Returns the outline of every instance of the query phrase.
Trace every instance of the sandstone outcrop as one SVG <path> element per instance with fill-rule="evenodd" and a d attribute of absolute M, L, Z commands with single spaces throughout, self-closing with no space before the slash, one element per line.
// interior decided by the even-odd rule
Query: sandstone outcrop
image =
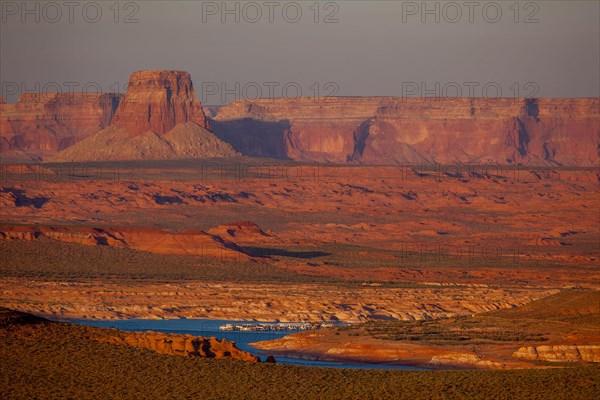
<path fill-rule="evenodd" d="M 600 362 L 600 345 L 557 345 L 551 346 L 548 345 L 544 346 L 539 346 L 535 347 L 529 346 L 519 348 L 519 350 L 513 353 L 513 357 L 534 361 L 565 362 Z"/>
<path fill-rule="evenodd" d="M 169 232 L 156 229 L 142 228 L 98 228 L 76 227 L 49 227 L 1 226 L 0 231 L 0 240 L 34 240 L 45 238 L 70 243 L 76 243 L 91 246 L 110 246 L 118 248 L 126 248 L 158 254 L 205 256 L 215 258 L 238 259 L 244 259 L 248 258 L 236 245 L 217 236 L 200 231 Z"/>
<path fill-rule="evenodd" d="M 357 162 L 368 164 L 440 163 L 475 163 L 490 162 L 502 164 L 565 165 L 592 165 L 598 162 L 600 137 L 600 99 L 430 99 L 379 97 L 350 97 L 346 98 L 307 99 L 260 99 L 235 101 L 220 109 L 212 126 L 217 136 L 230 143 L 243 154 L 310 161 Z"/>
<path fill-rule="evenodd" d="M 17 104 L 0 103 L 0 161 L 39 160 L 49 155 L 66 148 L 88 137 L 109 126 L 121 99 L 119 94 L 65 93 L 33 94 L 22 94 Z"/>
<path fill-rule="evenodd" d="M 256 223 L 249 221 L 238 221 L 240 222 L 227 223 L 208 230 L 208 233 L 225 239 L 226 240 L 231 241 L 239 245 L 258 245 L 263 246 L 267 244 L 272 245 L 279 244 L 282 242 L 276 235 L 263 231 Z"/>
<path fill-rule="evenodd" d="M 136 71 L 130 77 L 126 94 L 114 117 L 113 123 L 135 136 L 150 131 L 160 134 L 165 134 L 179 124 L 187 122 L 194 122 L 203 128 L 207 128 L 205 116 L 200 102 L 196 97 L 190 74 L 183 71 Z"/>
<path fill-rule="evenodd" d="M 432 357 L 429 363 L 429 365 L 436 367 L 444 366 L 485 368 L 488 369 L 500 369 L 504 368 L 504 364 L 489 360 L 484 360 L 481 356 L 471 353 L 448 353 L 444 354 L 438 355 Z"/>
<path fill-rule="evenodd" d="M 251 362 L 260 362 L 260 358 L 237 348 L 234 342 L 230 342 L 225 339 L 219 340 L 213 337 L 207 338 L 189 335 L 157 333 L 150 331 L 145 332 L 122 332 L 117 336 L 112 336 L 99 339 L 117 345 L 127 345 L 138 348 L 150 349 L 160 354 L 177 355 L 181 356 L 237 360 Z"/>

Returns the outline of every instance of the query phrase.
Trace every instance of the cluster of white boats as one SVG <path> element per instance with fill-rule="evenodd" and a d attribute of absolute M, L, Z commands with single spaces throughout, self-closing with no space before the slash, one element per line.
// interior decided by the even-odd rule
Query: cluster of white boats
<path fill-rule="evenodd" d="M 262 323 L 240 324 L 226 324 L 219 327 L 220 330 L 225 331 L 301 331 L 333 327 L 333 324 L 323 323 L 308 323 L 300 322 L 296 323 L 292 322 L 283 322 L 281 323 Z"/>

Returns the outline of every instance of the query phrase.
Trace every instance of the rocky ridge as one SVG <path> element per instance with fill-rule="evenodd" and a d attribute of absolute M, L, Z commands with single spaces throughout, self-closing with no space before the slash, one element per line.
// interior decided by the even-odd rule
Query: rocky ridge
<path fill-rule="evenodd" d="M 126 248 L 158 254 L 183 255 L 204 256 L 239 260 L 249 258 L 233 243 L 223 239 L 218 236 L 199 231 L 170 232 L 157 229 L 145 228 L 98 228 L 76 227 L 49 227 L 1 226 L 0 231 L 0 240 L 39 240 L 45 238 L 70 243 L 76 243 L 91 246 L 109 246 L 119 248 Z"/>
<path fill-rule="evenodd" d="M 219 340 L 215 337 L 207 338 L 189 335 L 171 334 L 159 333 L 151 331 L 145 332 L 119 332 L 119 335 L 111 336 L 100 340 L 117 345 L 127 345 L 138 348 L 148 349 L 161 354 L 195 357 L 225 359 L 230 359 L 249 362 L 260 362 L 260 358 L 237 348 L 234 342 L 230 342 L 225 339 Z"/>

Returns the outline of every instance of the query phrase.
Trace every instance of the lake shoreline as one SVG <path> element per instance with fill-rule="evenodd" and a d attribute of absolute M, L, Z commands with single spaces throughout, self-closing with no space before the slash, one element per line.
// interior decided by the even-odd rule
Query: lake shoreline
<path fill-rule="evenodd" d="M 402 364 L 382 362 L 363 362 L 347 359 L 314 359 L 290 353 L 289 357 L 282 354 L 278 356 L 269 350 L 261 350 L 251 345 L 255 343 L 279 339 L 299 331 L 220 331 L 219 327 L 224 323 L 233 322 L 248 322 L 239 320 L 205 319 L 184 319 L 180 318 L 159 320 L 149 319 L 119 319 L 105 320 L 83 319 L 61 319 L 65 322 L 75 324 L 105 328 L 112 328 L 131 332 L 150 331 L 166 333 L 187 334 L 205 337 L 215 337 L 219 339 L 224 339 L 234 342 L 240 350 L 246 351 L 264 358 L 270 355 L 274 355 L 278 363 L 291 365 L 317 367 L 359 369 L 394 370 L 423 370 L 423 367 Z"/>

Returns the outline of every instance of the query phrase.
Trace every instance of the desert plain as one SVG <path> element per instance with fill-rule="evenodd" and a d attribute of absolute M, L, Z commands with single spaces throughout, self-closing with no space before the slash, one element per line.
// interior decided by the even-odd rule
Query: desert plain
<path fill-rule="evenodd" d="M 360 98 L 304 99 L 292 105 L 282 99 L 232 102 L 209 117 L 196 97 L 189 73 L 178 71 L 139 71 L 132 74 L 127 95 L 104 94 L 91 103 L 80 97 L 23 95 L 17 104 L 2 104 L 1 124 L 0 227 L 0 327 L 13 363 L 38 340 L 49 340 L 41 357 L 51 363 L 68 356 L 72 345 L 80 345 L 100 354 L 107 352 L 123 362 L 161 363 L 171 356 L 182 360 L 173 370 L 196 368 L 184 358 L 222 358 L 214 371 L 226 372 L 239 362 L 257 364 L 259 358 L 221 339 L 153 333 L 129 333 L 63 324 L 71 320 L 190 319 L 325 323 L 334 325 L 252 344 L 258 355 L 276 357 L 441 369 L 525 370 L 528 377 L 545 380 L 530 370 L 548 370 L 547 374 L 575 374 L 588 394 L 599 377 L 593 363 L 600 362 L 600 241 L 600 205 L 597 154 L 599 99 L 437 99 Z M 405 375 L 384 372 L 395 391 Z M 283 373 L 297 374 L 285 366 L 259 366 Z M 370 372 L 353 374 L 355 381 L 369 382 Z M 253 376 L 245 365 L 235 376 Z M 319 381 L 324 374 L 299 372 Z M 448 375 L 450 380 L 470 375 Z"/>

